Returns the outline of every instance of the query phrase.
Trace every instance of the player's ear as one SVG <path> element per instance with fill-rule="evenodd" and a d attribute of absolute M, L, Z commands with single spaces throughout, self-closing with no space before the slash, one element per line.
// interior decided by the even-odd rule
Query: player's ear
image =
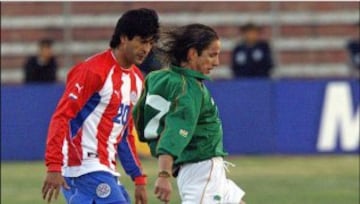
<path fill-rule="evenodd" d="M 188 62 L 191 62 L 195 60 L 198 55 L 197 50 L 195 48 L 191 48 L 188 50 L 187 57 Z"/>
<path fill-rule="evenodd" d="M 120 38 L 120 44 L 121 44 L 127 41 L 128 39 L 128 37 L 124 35 L 121 35 Z"/>

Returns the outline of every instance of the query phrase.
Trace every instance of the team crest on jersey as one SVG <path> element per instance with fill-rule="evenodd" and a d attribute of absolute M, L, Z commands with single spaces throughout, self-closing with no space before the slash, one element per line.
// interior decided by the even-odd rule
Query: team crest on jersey
<path fill-rule="evenodd" d="M 187 137 L 188 135 L 188 131 L 183 129 L 180 129 L 179 132 L 180 135 L 184 137 Z"/>
<path fill-rule="evenodd" d="M 221 201 L 221 196 L 219 195 L 214 195 L 213 198 L 214 201 Z"/>
<path fill-rule="evenodd" d="M 138 99 L 137 94 L 135 91 L 131 91 L 130 96 L 130 100 L 132 104 L 135 104 L 137 101 L 137 97 Z"/>
<path fill-rule="evenodd" d="M 101 198 L 105 198 L 109 196 L 111 192 L 111 188 L 109 184 L 105 183 L 101 183 L 97 186 L 96 191 L 97 196 Z"/>

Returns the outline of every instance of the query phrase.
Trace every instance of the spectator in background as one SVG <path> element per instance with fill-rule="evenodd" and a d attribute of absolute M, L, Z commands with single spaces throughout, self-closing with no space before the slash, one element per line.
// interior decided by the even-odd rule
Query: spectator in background
<path fill-rule="evenodd" d="M 148 55 L 143 62 L 143 63 L 138 66 L 144 75 L 145 76 L 152 71 L 158 70 L 162 68 L 162 64 L 160 60 L 158 58 L 153 48 Z"/>
<path fill-rule="evenodd" d="M 30 56 L 27 60 L 24 66 L 25 79 L 25 83 L 40 82 L 54 82 L 56 81 L 56 77 L 57 67 L 58 67 L 56 59 L 53 53 L 52 44 L 53 46 L 53 40 L 45 38 L 47 39 L 44 39 L 40 40 L 38 45 L 39 47 L 38 54 L 35 56 Z"/>
<path fill-rule="evenodd" d="M 270 71 L 273 67 L 273 63 L 271 51 L 269 44 L 265 41 L 260 39 L 260 29 L 256 24 L 248 23 L 241 27 L 242 38 L 243 40 L 237 45 L 233 51 L 232 56 L 232 69 L 235 77 L 267 77 L 270 75 Z"/>
<path fill-rule="evenodd" d="M 353 38 L 348 41 L 346 47 L 348 52 L 349 60 L 350 67 L 355 75 L 359 75 L 360 69 L 360 47 L 359 30 L 360 22 L 359 22 L 354 25 L 354 34 Z"/>

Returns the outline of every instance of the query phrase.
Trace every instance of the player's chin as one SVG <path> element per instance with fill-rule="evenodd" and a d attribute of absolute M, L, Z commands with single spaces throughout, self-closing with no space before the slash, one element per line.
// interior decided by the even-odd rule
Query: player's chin
<path fill-rule="evenodd" d="M 205 74 L 210 74 L 210 72 L 214 69 L 212 68 L 208 69 L 207 68 L 207 73 Z"/>
<path fill-rule="evenodd" d="M 135 60 L 135 64 L 139 64 L 138 65 L 142 64 L 145 58 L 143 57 L 137 57 Z"/>

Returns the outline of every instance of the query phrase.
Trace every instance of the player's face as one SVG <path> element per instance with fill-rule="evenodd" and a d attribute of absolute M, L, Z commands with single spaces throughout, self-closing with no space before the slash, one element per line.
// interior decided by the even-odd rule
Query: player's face
<path fill-rule="evenodd" d="M 207 74 L 209 74 L 211 70 L 212 70 L 217 66 L 219 65 L 219 58 L 221 46 L 220 40 L 214 40 L 207 48 L 203 50 L 200 56 L 196 56 L 193 65 L 193 69 L 198 71 L 206 75 Z"/>
<path fill-rule="evenodd" d="M 138 36 L 134 36 L 130 41 L 126 36 L 124 39 L 125 40 L 121 42 L 124 43 L 125 55 L 127 61 L 131 64 L 140 64 L 143 62 L 150 51 L 153 45 L 154 41 L 152 37 L 146 38 L 145 39 Z"/>

